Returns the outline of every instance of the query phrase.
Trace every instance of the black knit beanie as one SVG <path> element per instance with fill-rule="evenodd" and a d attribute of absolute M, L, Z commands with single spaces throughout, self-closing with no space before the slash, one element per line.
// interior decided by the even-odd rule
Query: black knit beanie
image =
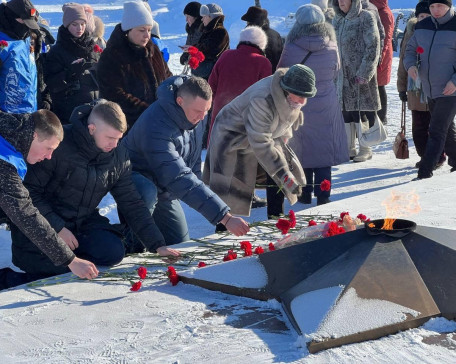
<path fill-rule="evenodd" d="M 191 16 L 196 18 L 200 17 L 200 13 L 201 3 L 197 2 L 189 2 L 185 7 L 183 13 Z"/>
<path fill-rule="evenodd" d="M 452 0 L 430 0 L 428 1 L 429 5 L 436 3 L 440 3 L 449 6 L 447 7 L 452 7 Z"/>

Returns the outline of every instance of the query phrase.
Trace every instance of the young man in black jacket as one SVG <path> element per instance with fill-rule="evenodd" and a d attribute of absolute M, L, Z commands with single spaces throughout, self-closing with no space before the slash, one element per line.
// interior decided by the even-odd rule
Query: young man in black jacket
<path fill-rule="evenodd" d="M 27 190 L 22 183 L 27 170 L 27 162 L 30 166 L 46 159 L 50 159 L 54 150 L 57 148 L 63 137 L 63 131 L 59 120 L 51 111 L 41 110 L 30 114 L 11 114 L 0 112 L 0 222 L 7 222 L 15 224 L 15 228 L 30 239 L 30 243 L 34 249 L 47 259 L 51 265 L 60 269 L 70 270 L 79 277 L 91 279 L 98 275 L 98 271 L 93 263 L 76 257 L 75 255 L 34 206 Z M 8 268 L 0 269 L 0 290 L 42 277 L 38 275 L 21 275 Z"/>
<path fill-rule="evenodd" d="M 78 257 L 89 259 L 96 264 L 106 266 L 117 264 L 123 259 L 125 252 L 121 232 L 99 213 L 97 207 L 104 196 L 110 191 L 116 202 L 118 208 L 132 230 L 149 251 L 156 252 L 163 256 L 171 255 L 178 256 L 178 251 L 166 247 L 155 235 L 152 227 L 153 221 L 131 179 L 131 167 L 127 150 L 122 146 L 117 146 L 127 127 L 126 118 L 118 104 L 101 99 L 96 105 L 84 105 L 75 109 L 71 118 L 72 124 L 64 126 L 64 138 L 59 148 L 55 151 L 53 159 L 30 168 L 24 182 L 29 191 L 34 203 L 46 219 Z M 16 228 L 12 226 L 12 243 L 13 263 L 26 272 L 35 274 L 52 275 L 64 273 L 66 268 L 56 267 Z"/>

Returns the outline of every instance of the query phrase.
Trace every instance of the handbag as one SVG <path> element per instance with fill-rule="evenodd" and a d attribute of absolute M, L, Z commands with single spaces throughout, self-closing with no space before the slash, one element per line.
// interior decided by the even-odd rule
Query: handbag
<path fill-rule="evenodd" d="M 406 103 L 402 101 L 401 127 L 401 131 L 396 135 L 395 140 L 393 144 L 393 151 L 397 159 L 408 159 L 409 155 L 408 142 L 405 136 L 406 134 Z"/>
<path fill-rule="evenodd" d="M 358 139 L 360 146 L 365 147 L 370 147 L 378 144 L 386 140 L 387 136 L 387 132 L 383 124 L 379 119 L 378 115 L 375 115 L 375 121 L 373 126 L 369 128 L 368 125 L 370 124 L 367 122 L 362 122 L 361 117 L 361 112 L 359 110 L 360 120 L 357 124 L 357 129 Z M 360 98 L 359 94 L 360 90 L 358 84 L 358 111 L 359 109 Z"/>

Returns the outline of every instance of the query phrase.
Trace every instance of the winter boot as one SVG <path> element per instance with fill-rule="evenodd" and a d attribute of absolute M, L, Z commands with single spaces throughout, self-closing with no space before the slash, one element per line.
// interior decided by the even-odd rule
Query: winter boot
<path fill-rule="evenodd" d="M 359 151 L 359 152 L 355 157 L 353 160 L 353 162 L 364 162 L 371 159 L 372 157 L 372 150 L 370 147 L 366 147 L 360 146 Z"/>
<path fill-rule="evenodd" d="M 356 155 L 356 148 L 355 144 L 356 138 L 356 127 L 355 123 L 345 123 L 345 128 L 347 136 L 348 147 L 349 151 L 350 160 L 353 160 Z"/>

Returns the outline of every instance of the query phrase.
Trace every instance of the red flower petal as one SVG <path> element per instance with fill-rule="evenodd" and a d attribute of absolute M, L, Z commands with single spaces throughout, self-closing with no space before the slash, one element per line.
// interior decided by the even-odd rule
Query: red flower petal
<path fill-rule="evenodd" d="M 208 265 L 204 262 L 199 262 L 198 264 L 198 268 L 204 267 Z"/>
<path fill-rule="evenodd" d="M 188 66 L 189 64 L 190 68 L 195 69 L 199 67 L 199 63 L 200 63 L 198 59 L 194 57 L 191 57 L 188 62 Z"/>
<path fill-rule="evenodd" d="M 276 226 L 282 233 L 283 234 L 287 234 L 289 230 L 291 227 L 291 223 L 289 220 L 283 219 L 279 219 L 277 223 L 276 222 Z"/>
<path fill-rule="evenodd" d="M 145 279 L 147 275 L 147 269 L 144 267 L 139 267 L 137 271 L 138 275 L 141 279 Z"/>
<path fill-rule="evenodd" d="M 141 288 L 142 284 L 142 282 L 140 281 L 136 282 L 135 282 L 130 289 L 130 291 L 137 291 Z"/>
<path fill-rule="evenodd" d="M 310 220 L 308 224 L 308 226 L 316 226 L 317 224 L 314 220 Z"/>
<path fill-rule="evenodd" d="M 259 246 L 255 248 L 254 253 L 258 255 L 261 254 L 265 253 L 264 252 L 264 249 L 260 246 Z"/>
<path fill-rule="evenodd" d="M 199 62 L 203 62 L 205 59 L 205 58 L 204 54 L 200 51 L 198 51 L 195 55 L 194 54 L 195 58 L 197 58 Z"/>
<path fill-rule="evenodd" d="M 367 219 L 366 215 L 362 214 L 358 214 L 357 217 L 358 218 L 363 222 L 365 222 Z"/>
<path fill-rule="evenodd" d="M 252 254 L 252 249 L 250 248 L 246 249 L 244 251 L 244 257 L 247 256 L 251 256 Z"/>
<path fill-rule="evenodd" d="M 323 191 L 330 191 L 331 187 L 331 182 L 328 180 L 326 179 L 322 181 L 320 185 L 320 189 Z"/>
<path fill-rule="evenodd" d="M 176 275 L 171 275 L 169 278 L 172 285 L 173 286 L 177 285 L 179 281 L 179 277 L 176 273 Z"/>
<path fill-rule="evenodd" d="M 274 251 L 275 250 L 275 246 L 271 241 L 268 246 L 269 250 L 270 251 Z"/>
<path fill-rule="evenodd" d="M 174 267 L 170 266 L 169 265 L 167 273 L 168 277 L 172 275 L 177 275 L 177 273 Z"/>
<path fill-rule="evenodd" d="M 199 52 L 198 48 L 194 47 L 195 46 L 190 46 L 187 51 L 188 52 L 190 56 L 194 56 Z"/>
<path fill-rule="evenodd" d="M 290 228 L 294 228 L 296 225 L 296 218 L 295 214 L 293 210 L 291 210 L 290 209 L 289 214 Z"/>
<path fill-rule="evenodd" d="M 250 242 L 248 241 L 241 241 L 240 244 L 240 249 L 245 251 L 246 249 L 250 249 L 251 251 L 252 246 Z"/>
<path fill-rule="evenodd" d="M 424 49 L 420 46 L 419 45 L 416 49 L 416 53 L 421 54 L 425 53 L 424 52 Z"/>

